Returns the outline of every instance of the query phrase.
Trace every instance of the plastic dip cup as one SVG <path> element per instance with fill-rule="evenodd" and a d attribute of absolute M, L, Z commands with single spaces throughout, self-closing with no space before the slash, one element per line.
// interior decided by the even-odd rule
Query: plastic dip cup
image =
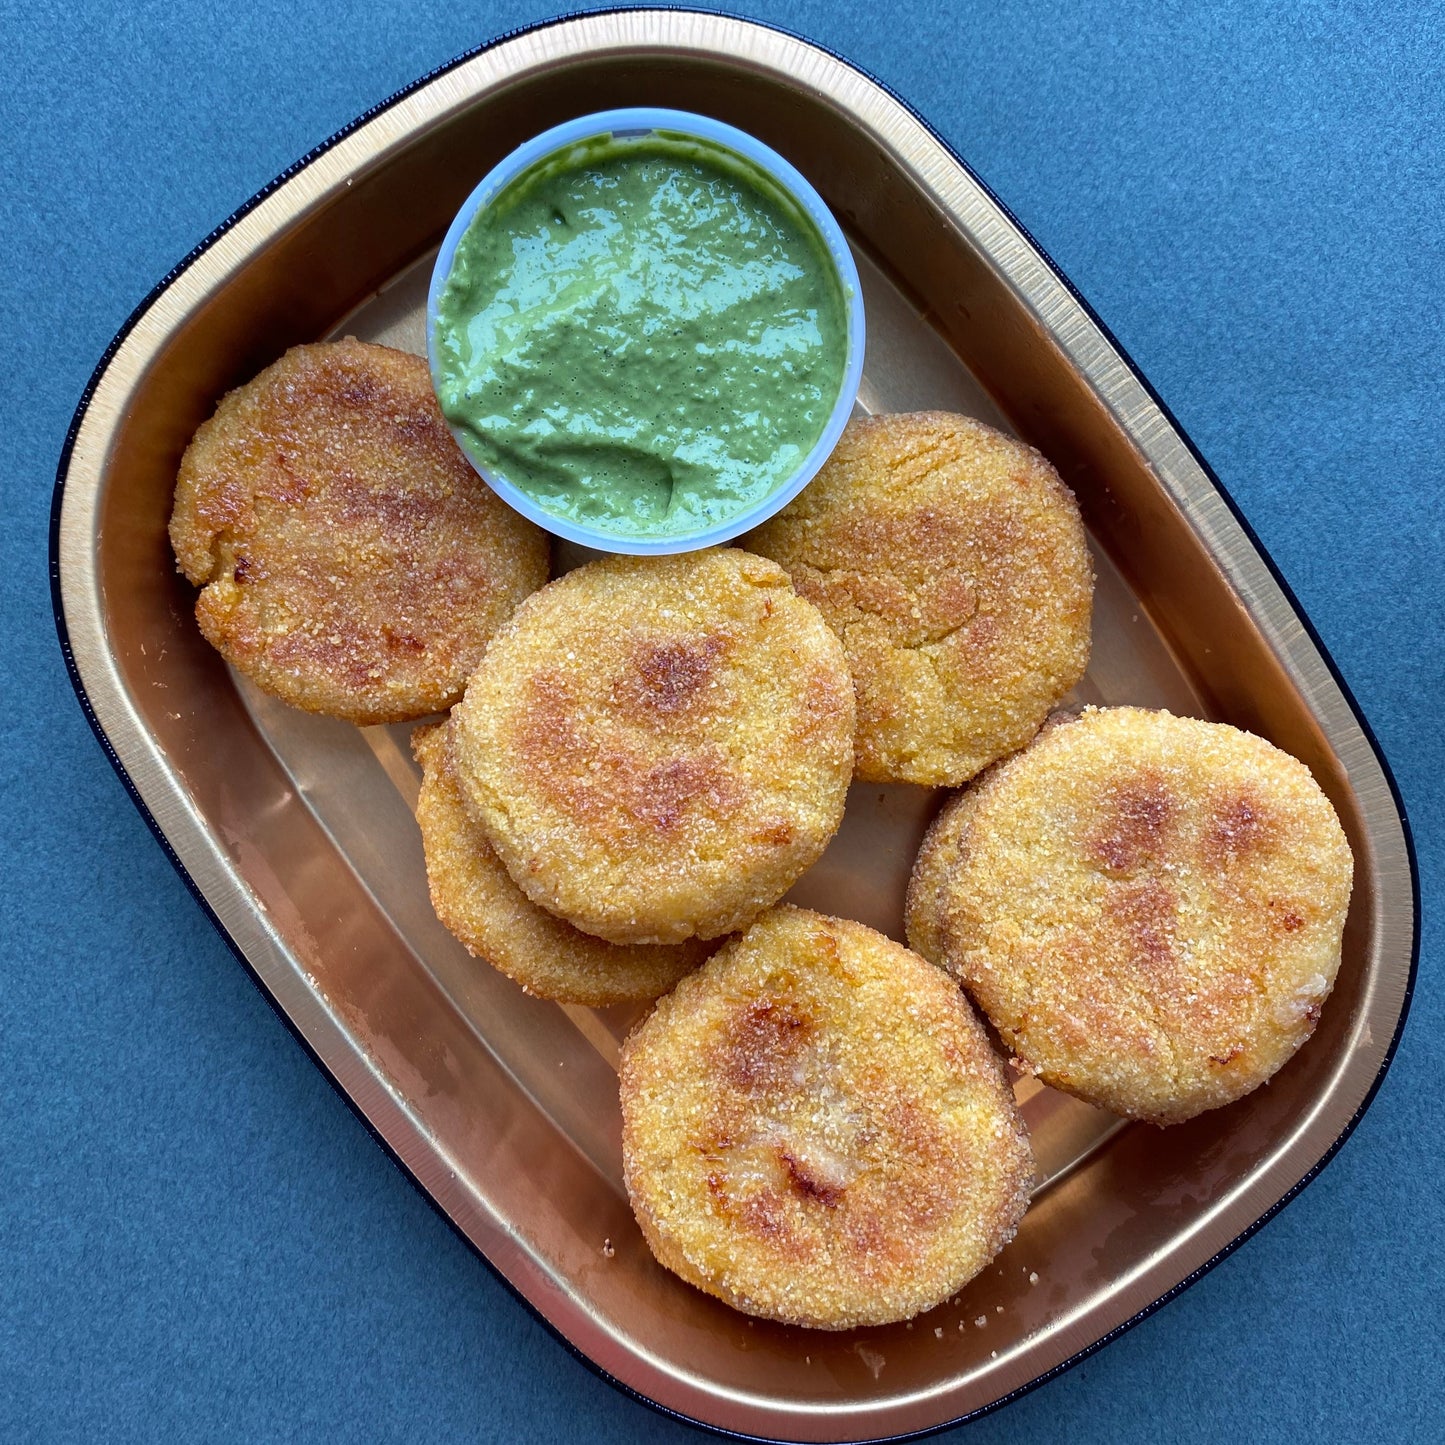
<path fill-rule="evenodd" d="M 818 471 L 835 446 L 852 411 L 862 372 L 865 342 L 865 318 L 858 273 L 841 229 L 815 190 L 793 166 L 759 140 L 725 123 L 687 112 L 657 108 L 628 108 L 587 115 L 550 129 L 519 147 L 489 172 L 464 203 L 448 231 L 435 264 L 428 297 L 427 324 L 428 357 L 435 387 L 441 392 L 443 378 L 437 338 L 437 308 L 460 242 L 475 218 L 519 176 L 543 160 L 588 141 L 616 137 L 626 140 L 656 131 L 736 154 L 772 180 L 811 222 L 838 278 L 846 316 L 846 352 L 837 396 L 821 435 L 795 468 L 762 497 L 741 504 L 741 509 L 692 531 L 659 535 L 635 534 L 601 527 L 550 511 L 493 466 L 478 459 L 469 444 L 470 433 L 448 420 L 452 433 L 468 459 L 491 488 L 521 514 L 560 537 L 603 551 L 634 554 L 663 554 L 687 551 L 725 542 L 757 526 L 792 500 Z"/>

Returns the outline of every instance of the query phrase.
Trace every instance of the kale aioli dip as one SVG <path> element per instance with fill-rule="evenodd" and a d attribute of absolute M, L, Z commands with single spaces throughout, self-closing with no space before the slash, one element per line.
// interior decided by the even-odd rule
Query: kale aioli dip
<path fill-rule="evenodd" d="M 637 136 L 604 134 L 543 157 L 485 203 L 461 237 L 435 303 L 432 370 L 442 411 L 480 468 L 512 484 L 549 515 L 616 537 L 672 537 L 702 532 L 746 511 L 785 484 L 819 441 L 836 406 L 848 358 L 848 300 L 822 235 L 803 208 L 754 162 L 717 143 L 661 129 Z"/>

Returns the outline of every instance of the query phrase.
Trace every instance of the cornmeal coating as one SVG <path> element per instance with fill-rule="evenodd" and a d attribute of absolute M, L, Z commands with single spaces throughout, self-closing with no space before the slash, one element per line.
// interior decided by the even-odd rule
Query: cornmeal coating
<path fill-rule="evenodd" d="M 844 641 L 858 696 L 856 771 L 861 780 L 957 785 L 1028 741 L 1051 709 L 1081 679 L 1089 660 L 1093 573 L 1076 502 L 1051 465 L 1035 450 L 971 418 L 939 411 L 853 420 L 821 472 L 788 507 L 746 539 L 745 546 L 779 562 Z"/>
<path fill-rule="evenodd" d="M 557 1001 L 598 1007 L 656 998 L 704 960 L 717 945 L 693 940 L 673 946 L 611 944 L 581 932 L 532 903 L 514 884 L 478 825 L 469 815 L 451 763 L 447 724 L 430 724 L 414 730 L 411 747 L 424 772 L 416 812 L 423 839 L 431 901 L 439 919 L 471 952 L 516 982 L 528 993 Z"/>
<path fill-rule="evenodd" d="M 480 479 L 449 434 L 436 403 L 424 358 L 349 339 L 298 347 L 222 401 L 214 417 L 199 428 L 181 461 L 169 534 L 182 572 L 201 589 L 196 616 L 205 638 L 258 686 L 294 706 L 364 724 L 401 721 L 444 709 L 456 701 L 493 632 L 548 575 L 549 545 L 543 532 L 511 510 Z"/>
<path fill-rule="evenodd" d="M 1311 1034 L 1336 977 L 1352 878 L 1352 855 L 1333 808 L 1304 765 L 1261 739 L 1232 727 L 1133 708 L 1086 709 L 1079 719 L 1047 728 L 1028 749 L 994 768 L 945 808 L 927 835 L 910 884 L 906 922 L 912 946 L 959 977 L 1012 1051 L 1047 1083 L 1116 1113 L 1163 1125 L 1237 1100 L 1273 1075 Z"/>
<path fill-rule="evenodd" d="M 662 1000 L 625 1042 L 620 1068 L 625 1179 L 634 1212 L 657 1260 L 692 1284 L 748 1313 L 823 1330 L 878 1325 L 911 1317 L 952 1296 L 1010 1241 L 1027 1206 L 1034 1171 L 1031 1149 L 1001 1064 L 963 994 L 946 975 L 894 941 L 860 924 L 784 906 L 770 911 Z"/>
<path fill-rule="evenodd" d="M 799 599 L 776 564 L 734 549 L 713 549 L 667 557 L 610 557 L 584 565 L 531 596 L 491 644 L 453 716 L 453 754 L 467 800 L 511 876 L 530 899 L 585 931 L 617 943 L 673 943 L 731 932 L 776 900 L 820 854 L 841 821 L 851 769 L 854 708 L 851 684 L 840 644 L 813 607 Z"/>

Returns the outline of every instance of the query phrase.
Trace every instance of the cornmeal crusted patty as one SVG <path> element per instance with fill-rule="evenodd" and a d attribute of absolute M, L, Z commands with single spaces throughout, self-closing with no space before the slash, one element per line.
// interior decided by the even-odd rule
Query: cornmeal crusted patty
<path fill-rule="evenodd" d="M 512 877 L 530 899 L 589 933 L 620 943 L 671 943 L 733 931 L 771 903 L 818 857 L 841 821 L 851 769 L 854 705 L 843 649 L 813 607 L 799 599 L 776 564 L 734 549 L 716 549 L 667 557 L 608 557 L 570 572 L 527 600 L 490 646 L 453 717 L 453 757 L 469 804 Z"/>
<path fill-rule="evenodd" d="M 1089 661 L 1093 576 L 1077 505 L 1055 471 L 1037 451 L 975 420 L 940 411 L 854 420 L 814 481 L 781 514 L 747 537 L 744 545 L 783 564 L 800 594 L 817 605 L 845 645 L 859 701 L 856 766 L 860 779 L 956 785 L 1028 741 L 1053 706 L 1079 681 Z"/>
<path fill-rule="evenodd" d="M 685 1280 L 748 1313 L 816 1328 L 839 1329 L 906 1319 L 952 1296 L 1009 1242 L 1026 1208 L 1033 1175 L 1032 1152 L 999 1060 L 958 986 L 915 954 L 861 924 L 782 906 L 770 911 L 662 1000 L 624 1044 L 621 1066 L 624 1172 L 633 1210 L 657 1259 Z"/>
<path fill-rule="evenodd" d="M 943 810 L 924 842 L 908 891 L 908 936 L 915 948 L 959 977 L 1014 1052 L 1049 1084 L 1118 1113 L 1164 1125 L 1238 1099 L 1274 1074 L 1312 1033 L 1337 971 L 1353 861 L 1336 813 L 1304 765 L 1261 739 L 1228 726 L 1132 708 L 1112 708 L 1047 728 L 1027 750 L 993 768 Z"/>
<path fill-rule="evenodd" d="M 249 383 L 224 397 L 214 417 L 199 428 L 181 463 L 169 533 L 181 570 L 201 591 L 195 614 L 205 638 L 257 685 L 292 705 L 363 724 L 407 720 L 449 707 L 457 698 L 491 635 L 524 596 L 546 582 L 549 550 L 546 535 L 496 497 L 468 464 L 442 421 L 423 358 L 350 339 L 295 348 Z"/>
<path fill-rule="evenodd" d="M 467 809 L 451 763 L 447 724 L 418 727 L 412 735 L 413 752 L 424 770 L 416 816 L 422 833 L 432 905 L 443 924 L 471 951 L 534 995 L 563 1002 L 599 1006 L 656 998 L 712 953 L 714 945 L 693 940 L 673 946 L 611 944 L 579 931 L 535 905 L 517 888 Z"/>

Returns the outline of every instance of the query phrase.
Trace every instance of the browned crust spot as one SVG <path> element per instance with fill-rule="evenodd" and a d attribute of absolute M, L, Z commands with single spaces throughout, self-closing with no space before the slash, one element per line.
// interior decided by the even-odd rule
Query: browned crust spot
<path fill-rule="evenodd" d="M 1104 827 L 1090 839 L 1090 851 L 1103 867 L 1118 875 L 1134 871 L 1150 858 L 1158 855 L 1168 839 L 1168 831 L 1178 809 L 1161 776 L 1155 770 L 1144 770 L 1140 775 L 1120 780 L 1103 800 L 1105 818 Z"/>
<path fill-rule="evenodd" d="M 644 834 L 671 834 L 689 811 L 698 808 L 716 816 L 739 804 L 739 780 L 728 768 L 721 746 L 700 743 L 691 755 L 658 760 L 654 751 L 623 741 L 598 747 L 594 734 L 579 722 L 578 694 L 566 672 L 538 672 L 528 680 L 529 708 L 517 714 L 511 749 L 521 764 L 521 780 L 549 802 L 556 811 L 583 823 L 619 850 L 640 847 Z M 635 719 L 645 708 L 635 707 L 629 715 Z"/>
<path fill-rule="evenodd" d="M 635 648 L 632 668 L 619 679 L 615 696 L 620 707 L 635 714 L 674 714 L 699 701 L 702 690 L 716 672 L 718 659 L 727 651 L 729 641 L 725 636 L 713 635 L 700 638 L 661 643 L 643 640 Z"/>

